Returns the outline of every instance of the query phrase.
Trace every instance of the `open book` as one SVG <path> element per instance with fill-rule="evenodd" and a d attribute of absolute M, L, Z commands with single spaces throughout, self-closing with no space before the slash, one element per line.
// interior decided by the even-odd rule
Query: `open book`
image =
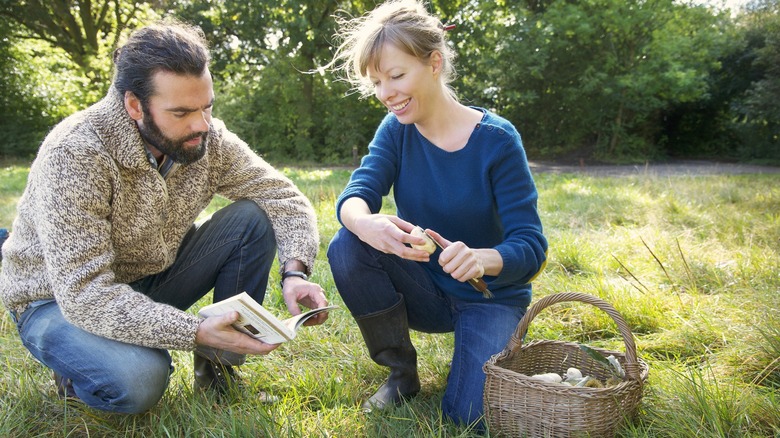
<path fill-rule="evenodd" d="M 261 305 L 245 292 L 221 301 L 205 306 L 199 310 L 198 314 L 203 317 L 218 316 L 233 311 L 238 311 L 241 317 L 233 324 L 234 328 L 266 343 L 275 344 L 292 340 L 297 334 L 297 330 L 310 318 L 322 312 L 339 307 L 334 305 L 313 309 L 284 320 L 280 320 Z"/>

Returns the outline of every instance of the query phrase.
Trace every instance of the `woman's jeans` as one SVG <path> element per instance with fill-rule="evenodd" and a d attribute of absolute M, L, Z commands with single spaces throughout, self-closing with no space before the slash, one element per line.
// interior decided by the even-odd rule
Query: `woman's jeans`
<path fill-rule="evenodd" d="M 328 251 L 329 262 L 338 291 L 354 317 L 360 317 L 386 309 L 398 302 L 398 293 L 404 296 L 410 328 L 429 333 L 454 332 L 454 349 L 451 367 L 442 403 L 443 414 L 458 423 L 471 424 L 480 419 L 483 413 L 483 396 L 485 377 L 482 367 L 491 356 L 504 348 L 526 309 L 489 302 L 467 302 L 450 297 L 435 287 L 421 264 L 378 251 L 343 227 L 336 234 L 330 244 Z"/>
<path fill-rule="evenodd" d="M 119 342 L 91 334 L 69 323 L 63 317 L 55 300 L 43 300 L 32 303 L 16 320 L 22 342 L 35 358 L 58 374 L 71 380 L 77 396 L 89 406 L 106 411 L 126 413 L 139 413 L 151 409 L 164 394 L 173 368 L 170 354 L 166 350 L 151 348 Z M 184 238 L 174 264 L 163 272 L 141 279 L 129 285 L 155 300 L 185 310 L 213 289 L 215 302 L 246 291 L 259 302 L 263 300 L 270 270 L 276 251 L 276 240 L 268 217 L 254 202 L 242 200 L 225 207 L 201 223 L 194 225 Z"/>

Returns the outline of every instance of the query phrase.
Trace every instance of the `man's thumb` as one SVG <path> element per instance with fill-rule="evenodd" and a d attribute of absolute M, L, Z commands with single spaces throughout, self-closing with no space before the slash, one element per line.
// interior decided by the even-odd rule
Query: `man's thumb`
<path fill-rule="evenodd" d="M 231 311 L 227 313 L 220 316 L 220 322 L 224 324 L 226 326 L 231 325 L 237 321 L 240 317 L 239 313 L 236 311 Z"/>

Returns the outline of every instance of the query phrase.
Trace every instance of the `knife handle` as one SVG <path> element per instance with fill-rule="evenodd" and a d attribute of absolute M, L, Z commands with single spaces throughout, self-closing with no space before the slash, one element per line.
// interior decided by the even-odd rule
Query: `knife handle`
<path fill-rule="evenodd" d="M 473 278 L 468 280 L 468 281 L 477 291 L 481 292 L 484 298 L 493 298 L 494 295 L 492 293 L 489 289 L 485 281 L 481 278 Z M 442 250 L 446 248 L 442 245 L 432 236 L 426 231 L 423 233 L 431 240 Z"/>
<path fill-rule="evenodd" d="M 484 298 L 492 298 L 493 296 L 492 292 L 490 292 L 486 283 L 482 278 L 471 278 L 468 282 L 478 291 L 482 293 Z"/>

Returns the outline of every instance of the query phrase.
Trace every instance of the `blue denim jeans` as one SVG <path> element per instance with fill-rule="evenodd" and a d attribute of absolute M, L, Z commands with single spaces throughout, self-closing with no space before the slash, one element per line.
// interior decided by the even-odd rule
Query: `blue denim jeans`
<path fill-rule="evenodd" d="M 164 394 L 173 368 L 170 354 L 166 350 L 151 348 L 119 342 L 91 334 L 67 322 L 63 317 L 55 300 L 42 300 L 34 303 L 15 320 L 23 343 L 36 359 L 62 376 L 71 380 L 76 393 L 81 400 L 91 407 L 107 411 L 125 413 L 140 413 L 152 408 Z M 166 270 L 134 282 L 130 286 L 155 300 L 185 310 L 213 289 L 215 302 L 247 290 L 259 303 L 263 300 L 270 270 L 276 251 L 276 239 L 267 216 L 254 202 L 243 200 L 232 203 L 201 223 L 194 225 L 184 238 L 174 264 Z"/>
<path fill-rule="evenodd" d="M 474 424 L 479 428 L 484 427 L 481 421 L 485 375 L 481 367 L 491 356 L 504 348 L 525 312 L 524 308 L 492 303 L 488 301 L 467 302 L 449 297 L 445 291 L 437 289 L 421 264 L 378 251 L 347 230 L 343 228 L 338 231 L 329 245 L 328 256 L 335 283 L 340 294 L 353 316 L 360 317 L 386 309 L 398 302 L 397 294 L 403 294 L 410 326 L 414 330 L 429 333 L 454 332 L 454 348 L 451 366 L 442 403 L 443 414 L 457 423 Z"/>

